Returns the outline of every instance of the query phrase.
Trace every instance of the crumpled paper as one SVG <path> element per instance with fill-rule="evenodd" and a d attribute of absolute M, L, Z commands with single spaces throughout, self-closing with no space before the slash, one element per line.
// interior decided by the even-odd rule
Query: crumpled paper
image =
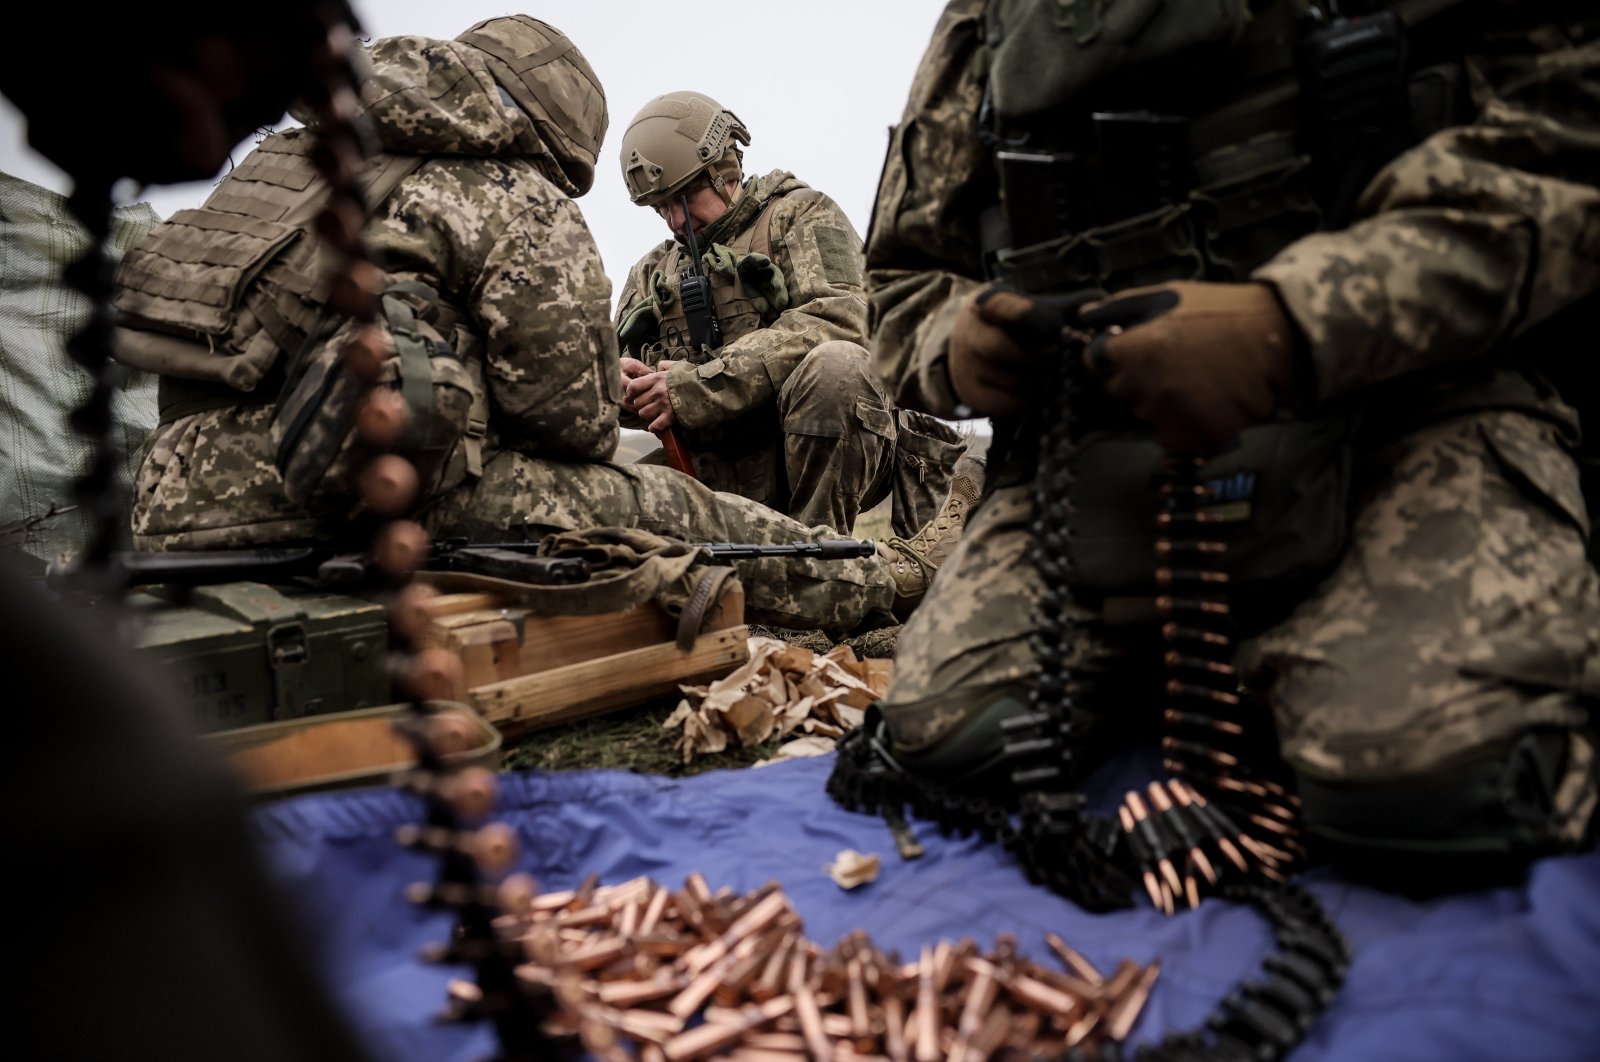
<path fill-rule="evenodd" d="M 843 889 L 853 889 L 876 880 L 880 870 L 880 859 L 878 855 L 870 853 L 864 853 L 851 849 L 842 849 L 832 862 L 823 869 Z"/>
<path fill-rule="evenodd" d="M 823 655 L 770 637 L 751 637 L 748 642 L 749 660 L 730 674 L 706 686 L 679 686 L 685 696 L 662 727 L 683 730 L 676 744 L 687 764 L 697 755 L 750 746 L 797 732 L 803 735 L 781 747 L 767 763 L 782 759 L 824 754 L 832 750 L 838 737 L 862 723 L 866 706 L 886 691 L 891 666 L 888 660 L 859 660 L 851 648 L 840 645 Z"/>

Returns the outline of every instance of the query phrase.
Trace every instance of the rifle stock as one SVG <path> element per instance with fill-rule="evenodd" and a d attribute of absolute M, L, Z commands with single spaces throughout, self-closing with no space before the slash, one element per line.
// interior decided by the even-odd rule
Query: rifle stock
<path fill-rule="evenodd" d="M 684 445 L 674 428 L 669 426 L 657 434 L 662 443 L 668 466 L 681 473 L 698 480 L 698 477 L 692 455 Z"/>

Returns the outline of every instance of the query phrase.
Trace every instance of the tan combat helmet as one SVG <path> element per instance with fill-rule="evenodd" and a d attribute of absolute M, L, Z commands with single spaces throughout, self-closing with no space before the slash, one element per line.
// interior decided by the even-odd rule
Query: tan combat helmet
<path fill-rule="evenodd" d="M 589 63 L 567 36 L 549 24 L 526 15 L 511 15 L 481 21 L 455 38 L 485 53 L 496 81 L 534 121 L 543 140 L 560 162 L 563 171 L 581 195 L 592 186 L 595 163 L 608 125 L 608 115 L 603 88 Z"/>
<path fill-rule="evenodd" d="M 706 95 L 688 90 L 660 95 L 646 104 L 634 118 L 621 139 L 621 161 L 624 179 L 634 204 L 653 205 L 686 190 L 694 180 L 709 170 L 708 181 L 729 204 L 733 198 L 725 186 L 739 175 L 739 145 L 748 145 L 751 139 L 745 126 L 734 114 Z"/>

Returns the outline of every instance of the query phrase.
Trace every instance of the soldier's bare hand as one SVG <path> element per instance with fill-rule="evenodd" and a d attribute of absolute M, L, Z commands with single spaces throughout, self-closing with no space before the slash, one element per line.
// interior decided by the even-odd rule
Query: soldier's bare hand
<path fill-rule="evenodd" d="M 619 361 L 619 367 L 624 389 L 624 396 L 620 403 L 623 410 L 631 414 L 637 414 L 637 410 L 630 395 L 625 391 L 629 382 L 649 374 L 653 371 L 647 364 L 635 358 L 628 356 L 622 356 Z"/>
<path fill-rule="evenodd" d="M 624 403 L 625 409 L 631 402 L 632 412 L 648 422 L 651 431 L 661 431 L 675 423 L 669 397 L 665 371 L 658 370 L 627 382 Z"/>
<path fill-rule="evenodd" d="M 665 371 L 653 371 L 627 380 L 624 385 L 625 401 L 630 402 L 637 407 L 651 391 L 659 386 L 664 388 L 665 382 Z"/>

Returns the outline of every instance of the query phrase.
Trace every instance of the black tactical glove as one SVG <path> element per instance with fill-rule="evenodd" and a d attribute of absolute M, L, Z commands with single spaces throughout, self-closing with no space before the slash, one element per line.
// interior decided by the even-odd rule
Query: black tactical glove
<path fill-rule="evenodd" d="M 948 343 L 948 369 L 952 387 L 958 399 L 978 415 L 1005 416 L 1020 413 L 1049 397 L 1050 388 L 1041 386 L 1041 368 L 1063 349 L 1062 328 L 1077 323 L 1079 307 L 1104 297 L 1104 291 L 1088 289 L 1063 295 L 1031 296 L 1000 285 L 990 285 L 971 293 L 963 300 Z"/>
<path fill-rule="evenodd" d="M 1294 393 L 1296 331 L 1271 287 L 1258 283 L 1176 282 L 1125 292 L 1081 311 L 1081 325 L 1099 333 L 1085 352 L 1086 361 L 1108 394 L 1128 402 L 1136 416 L 1151 425 L 1157 441 L 1173 452 L 1207 452 L 1245 428 L 1269 418 Z"/>

